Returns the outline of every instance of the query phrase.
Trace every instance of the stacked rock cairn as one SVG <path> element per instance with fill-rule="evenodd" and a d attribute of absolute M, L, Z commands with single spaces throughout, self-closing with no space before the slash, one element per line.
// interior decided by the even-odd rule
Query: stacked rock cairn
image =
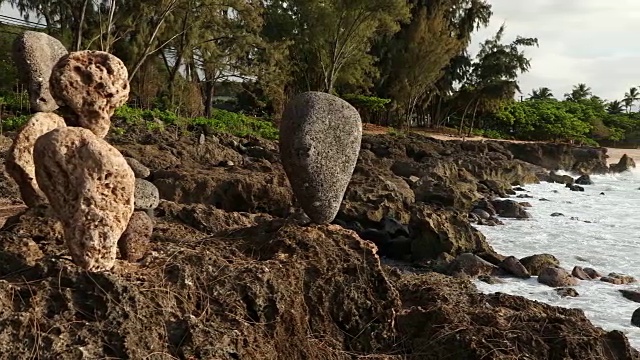
<path fill-rule="evenodd" d="M 62 224 L 66 243 L 75 264 L 88 271 L 108 271 L 115 265 L 118 247 L 122 257 L 130 261 L 138 261 L 146 251 L 153 227 L 153 221 L 146 211 L 155 208 L 159 202 L 157 188 L 141 178 L 149 176 L 149 170 L 132 159 L 127 159 L 104 139 L 111 125 L 111 118 L 116 108 L 126 103 L 129 93 L 128 72 L 121 60 L 109 53 L 97 51 L 68 52 L 59 41 L 43 33 L 28 31 L 17 38 L 14 44 L 14 61 L 28 85 L 31 106 L 35 113 L 17 135 L 7 157 L 6 170 L 18 185 L 23 201 L 30 208 L 47 206 Z M 67 112 L 63 117 L 54 113 L 59 107 Z M 142 194 L 137 202 L 136 190 Z"/>

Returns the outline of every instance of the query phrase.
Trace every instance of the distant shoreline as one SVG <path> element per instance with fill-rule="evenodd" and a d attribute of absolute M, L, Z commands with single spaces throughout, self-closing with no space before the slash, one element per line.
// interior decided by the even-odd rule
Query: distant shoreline
<path fill-rule="evenodd" d="M 508 140 L 498 139 L 493 139 L 479 136 L 463 137 L 433 131 L 417 130 L 411 130 L 417 133 L 426 136 L 439 140 L 447 141 L 454 140 L 481 141 L 495 141 L 517 143 L 536 143 L 541 141 Z M 635 161 L 640 160 L 640 149 L 618 148 L 606 147 L 608 156 L 606 165 L 618 163 L 624 154 L 626 154 Z M 364 132 L 367 133 L 374 134 L 385 133 L 389 131 L 389 128 L 370 124 L 364 124 Z"/>

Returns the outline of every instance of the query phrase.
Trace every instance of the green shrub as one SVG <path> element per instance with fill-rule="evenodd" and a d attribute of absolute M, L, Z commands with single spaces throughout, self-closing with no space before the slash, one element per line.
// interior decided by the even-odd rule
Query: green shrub
<path fill-rule="evenodd" d="M 14 131 L 19 129 L 23 127 L 30 118 L 30 116 L 26 115 L 22 115 L 18 116 L 8 117 L 1 120 L 1 124 L 3 132 L 4 131 Z"/>
<path fill-rule="evenodd" d="M 211 118 L 199 117 L 192 119 L 186 118 L 182 118 L 173 112 L 159 109 L 145 110 L 132 108 L 125 105 L 117 109 L 114 114 L 115 117 L 119 118 L 129 125 L 138 125 L 144 123 L 149 130 L 162 130 L 164 127 L 155 122 L 159 120 L 162 124 L 169 125 L 178 125 L 188 127 L 198 126 L 205 127 L 213 131 L 229 133 L 239 137 L 251 135 L 269 139 L 278 139 L 278 130 L 272 122 L 248 116 L 238 113 L 217 109 L 213 109 L 213 114 Z"/>
<path fill-rule="evenodd" d="M 208 118 L 200 117 L 193 119 L 193 124 L 207 127 L 212 130 L 222 132 L 230 133 L 237 136 L 253 135 L 268 139 L 278 139 L 278 130 L 273 123 L 256 118 L 237 113 L 218 109 L 214 109 L 212 118 Z"/>

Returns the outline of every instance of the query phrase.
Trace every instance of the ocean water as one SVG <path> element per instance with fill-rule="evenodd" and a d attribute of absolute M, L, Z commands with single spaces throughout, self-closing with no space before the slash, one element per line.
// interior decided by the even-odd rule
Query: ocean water
<path fill-rule="evenodd" d="M 559 259 L 562 266 L 570 272 L 575 265 L 594 268 L 604 275 L 614 272 L 631 275 L 640 281 L 640 169 L 620 174 L 591 176 L 595 185 L 585 186 L 585 192 L 573 192 L 559 184 L 543 183 L 524 186 L 533 199 L 513 199 L 529 202 L 533 207 L 528 209 L 532 216 L 529 220 L 503 220 L 506 225 L 494 227 L 477 226 L 495 250 L 504 255 L 512 255 L 519 258 L 540 253 L 551 253 Z M 640 329 L 629 324 L 632 314 L 640 305 L 622 297 L 618 289 L 640 290 L 640 284 L 614 285 L 599 281 L 581 281 L 575 288 L 580 295 L 575 298 L 560 298 L 553 288 L 538 283 L 536 276 L 528 280 L 504 279 L 507 283 L 491 285 L 476 280 L 478 290 L 486 293 L 501 292 L 520 296 L 558 306 L 582 309 L 593 324 L 607 330 L 619 330 L 625 333 L 634 347 L 640 350 Z M 551 217 L 554 212 L 564 213 L 563 217 Z M 549 202 L 539 200 L 545 197 Z M 579 220 L 571 220 L 572 216 Z"/>

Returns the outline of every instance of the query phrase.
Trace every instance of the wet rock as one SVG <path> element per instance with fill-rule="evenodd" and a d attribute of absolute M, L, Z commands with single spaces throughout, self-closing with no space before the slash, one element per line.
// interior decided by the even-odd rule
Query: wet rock
<path fill-rule="evenodd" d="M 640 327 L 640 307 L 633 312 L 631 320 L 631 324 L 637 327 Z"/>
<path fill-rule="evenodd" d="M 359 153 L 362 134 L 362 123 L 358 111 L 347 102 L 335 96 L 319 92 L 307 92 L 298 95 L 291 100 L 284 111 L 280 127 L 280 150 L 282 163 L 295 195 L 301 206 L 310 218 L 317 223 L 330 223 L 338 213 L 344 195 L 353 173 Z"/>
<path fill-rule="evenodd" d="M 493 204 L 499 216 L 507 218 L 524 219 L 530 218 L 530 214 L 526 212 L 525 208 L 517 202 L 510 200 L 494 200 Z"/>
<path fill-rule="evenodd" d="M 549 177 L 549 182 L 559 183 L 567 185 L 573 185 L 575 181 L 571 176 L 567 175 L 560 175 L 554 172 L 550 172 Z"/>
<path fill-rule="evenodd" d="M 58 40 L 42 32 L 25 31 L 14 39 L 13 48 L 13 58 L 18 69 L 18 74 L 28 86 L 29 98 L 32 112 L 50 112 L 56 110 L 58 106 L 51 94 L 49 88 L 49 79 L 54 65 L 64 56 L 68 53 L 63 44 Z"/>
<path fill-rule="evenodd" d="M 528 191 L 524 188 L 519 186 L 518 187 L 514 187 L 513 190 L 516 191 L 524 192 Z"/>
<path fill-rule="evenodd" d="M 544 198 L 540 198 L 539 201 L 544 202 L 550 202 L 551 200 Z"/>
<path fill-rule="evenodd" d="M 627 275 L 615 273 L 611 273 L 607 275 L 609 276 L 599 278 L 601 281 L 606 282 L 617 285 L 623 285 L 627 284 L 634 283 L 637 281 L 634 277 Z"/>
<path fill-rule="evenodd" d="M 27 206 L 32 208 L 37 206 L 46 202 L 45 196 L 40 189 L 37 183 L 35 175 L 34 158 L 33 153 L 36 140 L 42 135 L 56 128 L 66 126 L 64 120 L 58 115 L 51 113 L 35 113 L 17 135 L 12 145 L 9 150 L 5 163 L 6 171 L 15 181 L 18 185 L 22 199 Z"/>
<path fill-rule="evenodd" d="M 636 302 L 640 303 L 640 291 L 634 290 L 622 289 L 617 290 L 622 294 L 623 297 L 634 302 Z"/>
<path fill-rule="evenodd" d="M 524 266 L 517 258 L 513 256 L 509 256 L 502 261 L 499 266 L 506 271 L 514 276 L 518 278 L 527 279 L 531 277 L 530 273 L 528 271 Z"/>
<path fill-rule="evenodd" d="M 572 271 L 572 275 L 577 278 L 581 280 L 592 280 L 592 278 L 585 272 L 583 268 L 579 266 L 575 266 Z"/>
<path fill-rule="evenodd" d="M 531 208 L 532 206 L 532 204 L 528 202 L 519 202 L 518 204 L 525 208 Z"/>
<path fill-rule="evenodd" d="M 610 171 L 615 173 L 619 173 L 624 172 L 636 167 L 635 161 L 626 154 L 624 154 L 621 158 L 618 163 L 610 165 Z"/>
<path fill-rule="evenodd" d="M 575 184 L 578 185 L 592 185 L 594 184 L 589 175 L 587 174 L 583 175 L 582 175 L 575 180 Z"/>
<path fill-rule="evenodd" d="M 154 209 L 158 206 L 159 202 L 159 191 L 157 187 L 152 183 L 143 179 L 135 178 L 135 210 L 145 210 Z"/>
<path fill-rule="evenodd" d="M 128 79 L 128 72 L 123 62 L 115 56 L 106 52 L 85 50 L 70 53 L 60 59 L 53 69 L 50 80 L 51 92 L 57 103 L 62 106 L 67 106 L 78 116 L 75 120 L 81 126 L 90 130 L 99 137 L 104 138 L 108 132 L 111 124 L 111 118 L 116 108 L 126 103 L 128 99 L 130 89 Z"/>
<path fill-rule="evenodd" d="M 556 291 L 561 297 L 578 297 L 579 295 L 579 293 L 573 288 L 557 288 Z"/>
<path fill-rule="evenodd" d="M 528 194 L 520 194 L 515 197 L 517 198 L 534 198 L 534 197 Z"/>
<path fill-rule="evenodd" d="M 488 220 L 492 218 L 492 216 L 486 211 L 482 209 L 477 208 L 472 210 L 472 214 L 476 215 L 480 219 L 484 220 Z"/>
<path fill-rule="evenodd" d="M 145 212 L 139 211 L 135 211 L 132 215 L 126 229 L 118 241 L 118 248 L 123 259 L 130 262 L 135 262 L 141 259 L 150 248 L 150 240 L 153 230 L 153 221 Z"/>
<path fill-rule="evenodd" d="M 565 215 L 561 213 L 557 212 L 553 213 L 549 216 L 554 217 L 564 217 Z"/>
<path fill-rule="evenodd" d="M 488 284 L 493 285 L 498 284 L 502 284 L 505 282 L 504 281 L 497 277 L 488 275 L 480 275 L 477 279 Z"/>
<path fill-rule="evenodd" d="M 559 260 L 550 254 L 537 254 L 520 259 L 520 261 L 525 267 L 529 272 L 532 276 L 538 276 L 543 269 L 548 267 L 559 266 L 560 263 Z"/>
<path fill-rule="evenodd" d="M 492 217 L 498 215 L 498 213 L 495 208 L 491 201 L 484 199 L 479 201 L 475 204 L 475 205 L 473 209 L 479 209 L 484 211 L 488 213 Z"/>
<path fill-rule="evenodd" d="M 602 277 L 602 276 L 599 272 L 592 268 L 583 268 L 584 272 L 592 279 L 597 279 Z"/>
<path fill-rule="evenodd" d="M 149 168 L 145 166 L 137 160 L 133 158 L 129 157 L 125 157 L 125 159 L 133 171 L 136 178 L 144 179 L 150 176 L 151 173 Z"/>
<path fill-rule="evenodd" d="M 458 275 L 462 274 L 474 277 L 481 275 L 495 275 L 498 271 L 498 267 L 471 253 L 464 253 L 457 256 L 450 266 L 448 271 L 453 275 Z"/>
<path fill-rule="evenodd" d="M 65 241 L 75 263 L 82 268 L 89 271 L 110 270 L 114 265 L 117 249 L 117 242 L 126 228 L 133 212 L 135 179 L 133 172 L 122 155 L 113 147 L 87 129 L 71 127 L 56 129 L 38 138 L 35 145 L 34 156 L 37 181 L 64 227 Z"/>
<path fill-rule="evenodd" d="M 547 267 L 542 270 L 538 276 L 538 282 L 552 287 L 564 287 L 575 286 L 578 284 L 578 280 L 572 276 L 565 270 L 561 268 L 557 267 Z"/>
<path fill-rule="evenodd" d="M 572 191 L 580 192 L 584 192 L 585 190 L 582 186 L 576 185 L 567 185 L 566 187 L 570 189 Z"/>

